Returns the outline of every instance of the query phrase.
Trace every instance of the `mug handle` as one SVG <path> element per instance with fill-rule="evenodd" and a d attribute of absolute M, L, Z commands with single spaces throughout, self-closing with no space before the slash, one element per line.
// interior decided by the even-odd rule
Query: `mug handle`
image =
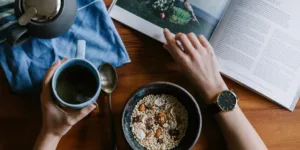
<path fill-rule="evenodd" d="M 28 32 L 28 29 L 25 27 L 23 27 L 19 25 L 11 31 L 6 38 L 7 43 L 11 46 L 17 46 L 22 44 L 30 39 L 31 37 Z"/>
<path fill-rule="evenodd" d="M 86 44 L 86 41 L 84 40 L 78 40 L 77 43 L 77 49 L 76 56 L 74 57 L 81 59 L 85 59 Z"/>

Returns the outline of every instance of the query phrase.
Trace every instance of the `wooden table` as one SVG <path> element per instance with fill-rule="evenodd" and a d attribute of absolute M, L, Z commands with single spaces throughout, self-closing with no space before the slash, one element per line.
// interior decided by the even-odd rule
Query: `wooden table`
<path fill-rule="evenodd" d="M 226 144 L 216 123 L 203 107 L 200 101 L 199 95 L 182 74 L 176 70 L 176 66 L 168 53 L 162 48 L 162 44 L 139 33 L 117 22 L 114 22 L 126 46 L 132 62 L 117 69 L 119 76 L 119 83 L 112 97 L 113 108 L 117 131 L 118 148 L 121 150 L 126 149 L 130 149 L 123 136 L 120 123 L 122 110 L 128 97 L 139 87 L 145 84 L 156 81 L 166 81 L 173 82 L 182 86 L 189 90 L 199 101 L 203 116 L 203 127 L 201 136 L 194 149 L 226 149 Z M 239 104 L 243 111 L 264 141 L 269 149 L 281 149 L 296 150 L 300 148 L 300 130 L 297 128 L 300 127 L 300 104 L 298 104 L 294 112 L 290 112 L 263 98 L 230 80 L 225 78 L 226 82 L 230 88 L 235 90 L 240 98 Z M 35 140 L 41 127 L 41 112 L 39 99 L 23 95 L 17 95 L 11 92 L 2 70 L 0 69 L 0 150 L 5 149 L 32 149 Z M 98 101 L 100 105 L 101 109 L 99 113 L 89 116 L 77 124 L 64 136 L 59 144 L 58 149 L 87 150 L 85 149 L 97 150 L 101 149 L 106 150 L 110 148 L 109 124 L 107 109 L 107 97 L 103 92 Z M 111 2 L 111 0 L 106 0 L 107 7 Z"/>

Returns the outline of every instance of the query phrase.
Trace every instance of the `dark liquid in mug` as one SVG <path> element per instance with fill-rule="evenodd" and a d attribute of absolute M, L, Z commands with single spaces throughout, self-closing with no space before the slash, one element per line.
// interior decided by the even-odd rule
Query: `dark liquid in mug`
<path fill-rule="evenodd" d="M 97 80 L 93 73 L 88 69 L 82 66 L 76 65 L 78 66 L 72 66 L 62 71 L 57 80 L 56 89 L 56 91 L 58 95 L 61 99 L 67 103 L 72 104 L 78 104 L 83 103 L 91 99 L 96 93 L 98 86 Z"/>

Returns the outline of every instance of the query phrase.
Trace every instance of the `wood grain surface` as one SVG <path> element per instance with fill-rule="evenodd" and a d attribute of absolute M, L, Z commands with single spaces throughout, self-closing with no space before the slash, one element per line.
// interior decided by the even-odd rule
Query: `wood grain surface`
<path fill-rule="evenodd" d="M 123 108 L 128 97 L 139 87 L 145 84 L 156 81 L 169 81 L 181 85 L 193 94 L 199 102 L 203 116 L 203 128 L 200 138 L 194 148 L 196 150 L 214 149 L 212 150 L 226 149 L 226 144 L 216 123 L 206 110 L 197 91 L 183 75 L 173 61 L 169 54 L 162 48 L 162 44 L 146 36 L 115 21 L 114 22 L 125 44 L 132 62 L 117 69 L 119 76 L 119 80 L 118 85 L 112 96 L 112 101 L 114 117 L 117 124 L 117 143 L 118 149 L 123 150 L 130 149 L 123 136 L 121 129 L 121 116 Z M 298 150 L 300 147 L 300 125 L 300 104 L 298 104 L 294 112 L 286 110 L 230 80 L 225 78 L 226 82 L 230 88 L 235 90 L 240 99 L 239 105 L 243 111 L 264 141 L 269 149 L 276 150 L 282 149 L 293 150 Z M 41 127 L 41 111 L 39 98 L 25 95 L 17 95 L 11 91 L 3 72 L 0 68 L 0 150 L 19 149 L 32 149 L 33 145 Z M 100 107 L 100 112 L 92 114 L 78 123 L 63 137 L 58 146 L 58 150 L 105 150 L 110 149 L 109 120 L 107 110 L 107 96 L 102 92 L 98 100 Z M 111 0 L 105 0 L 107 7 L 111 4 Z"/>

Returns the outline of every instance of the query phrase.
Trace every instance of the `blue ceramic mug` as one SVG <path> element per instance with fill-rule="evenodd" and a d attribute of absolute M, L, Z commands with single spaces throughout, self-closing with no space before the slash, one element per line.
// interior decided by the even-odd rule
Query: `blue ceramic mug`
<path fill-rule="evenodd" d="M 84 59 L 85 57 L 86 42 L 83 40 L 79 40 L 77 44 L 77 49 L 76 58 L 72 59 L 69 60 L 63 63 L 55 72 L 52 79 L 52 85 L 51 85 L 54 98 L 58 101 L 58 103 L 64 107 L 66 107 L 74 109 L 81 109 L 93 103 L 95 103 L 100 94 L 101 88 L 101 80 L 100 75 L 98 71 L 94 65 L 90 62 Z M 58 80 L 63 71 L 64 71 L 69 68 L 74 66 L 78 67 L 79 66 L 85 70 L 83 71 L 89 71 L 89 75 L 90 73 L 95 79 L 96 84 L 95 93 L 93 93 L 93 96 L 85 99 L 79 103 L 74 104 L 69 102 L 65 100 L 60 96 L 59 95 L 57 90 Z M 82 82 L 86 82 L 84 81 L 88 79 L 81 78 Z M 85 88 L 89 88 L 87 87 L 82 87 Z M 69 75 L 72 76 L 72 74 Z"/>

